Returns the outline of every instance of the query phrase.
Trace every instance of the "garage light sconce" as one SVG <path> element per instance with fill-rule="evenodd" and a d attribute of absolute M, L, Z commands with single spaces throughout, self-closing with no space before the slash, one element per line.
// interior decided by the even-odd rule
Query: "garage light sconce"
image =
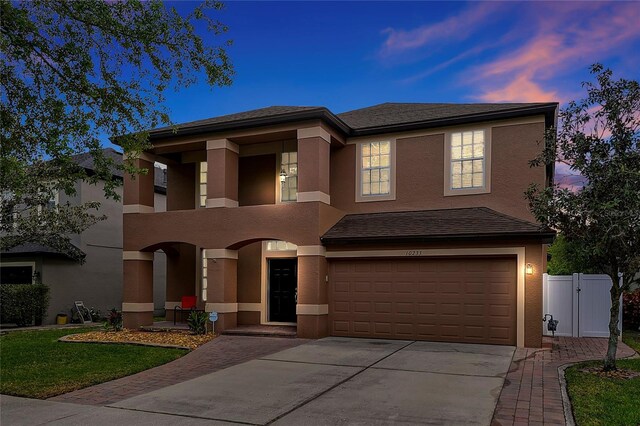
<path fill-rule="evenodd" d="M 532 275 L 533 273 L 533 265 L 531 263 L 527 263 L 525 269 L 526 275 Z"/>

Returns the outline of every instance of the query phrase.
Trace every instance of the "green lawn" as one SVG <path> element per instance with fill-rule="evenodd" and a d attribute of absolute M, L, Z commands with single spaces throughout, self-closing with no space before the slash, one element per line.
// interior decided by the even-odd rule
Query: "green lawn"
<path fill-rule="evenodd" d="M 0 393 L 5 394 L 43 399 L 139 372 L 175 360 L 188 352 L 183 350 L 130 345 L 66 343 L 56 341 L 62 336 L 90 330 L 91 329 L 60 329 L 40 331 L 14 332 L 0 337 Z"/>
<path fill-rule="evenodd" d="M 625 379 L 603 378 L 593 374 L 578 371 L 586 366 L 600 366 L 602 362 L 592 362 L 575 365 L 569 368 L 565 372 L 568 388 L 568 392 L 571 399 L 575 418 L 578 426 L 595 425 L 631 425 L 635 426 L 640 424 L 640 377 Z M 640 333 L 626 330 L 623 334 L 624 343 L 640 352 Z M 623 359 L 617 361 L 618 368 L 640 371 L 640 359 Z"/>

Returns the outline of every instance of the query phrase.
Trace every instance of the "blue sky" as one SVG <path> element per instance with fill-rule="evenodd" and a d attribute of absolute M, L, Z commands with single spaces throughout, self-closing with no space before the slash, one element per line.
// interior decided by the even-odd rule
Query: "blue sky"
<path fill-rule="evenodd" d="M 230 28 L 226 36 L 234 41 L 228 51 L 236 71 L 233 85 L 225 88 L 210 88 L 203 84 L 167 94 L 166 104 L 175 123 L 183 122 L 273 105 L 321 105 L 337 112 L 388 102 L 507 102 L 568 101 L 582 96 L 580 82 L 588 78 L 587 66 L 598 60 L 613 69 L 618 76 L 638 79 L 640 66 L 640 4 L 631 2 L 570 2 L 564 3 L 532 2 L 227 2 L 225 10 L 215 15 Z M 184 11 L 191 9 L 195 2 L 169 3 Z"/>

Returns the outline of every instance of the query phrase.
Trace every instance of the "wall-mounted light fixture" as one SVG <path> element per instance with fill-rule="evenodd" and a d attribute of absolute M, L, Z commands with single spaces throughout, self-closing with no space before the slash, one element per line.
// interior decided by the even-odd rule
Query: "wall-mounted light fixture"
<path fill-rule="evenodd" d="M 527 275 L 532 275 L 533 273 L 533 265 L 531 263 L 527 263 L 526 266 L 525 270 Z"/>
<path fill-rule="evenodd" d="M 286 181 L 287 175 L 286 171 L 282 167 L 280 174 L 280 182 L 283 183 Z"/>

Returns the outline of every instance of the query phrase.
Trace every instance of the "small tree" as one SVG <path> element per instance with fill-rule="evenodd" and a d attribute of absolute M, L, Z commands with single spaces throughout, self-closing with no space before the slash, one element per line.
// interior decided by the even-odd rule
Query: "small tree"
<path fill-rule="evenodd" d="M 547 266 L 547 272 L 552 275 L 570 275 L 574 273 L 597 273 L 589 263 L 587 254 L 584 247 L 577 241 L 569 241 L 561 234 L 559 234 L 549 248 L 547 253 L 551 256 Z"/>
<path fill-rule="evenodd" d="M 545 147 L 541 156 L 530 162 L 534 166 L 562 161 L 586 178 L 586 185 L 581 189 L 573 191 L 555 186 L 543 189 L 533 184 L 526 192 L 531 211 L 540 222 L 561 232 L 570 243 L 580 244 L 592 268 L 608 275 L 612 279 L 608 350 L 604 363 L 604 371 L 616 369 L 617 340 L 620 334 L 618 321 L 620 295 L 629 289 L 640 266 L 640 87 L 638 81 L 621 79 L 613 80 L 611 71 L 600 64 L 593 64 L 590 70 L 596 81 L 582 83 L 588 94 L 584 100 L 571 102 L 559 114 L 560 126 L 557 132 L 553 129 L 547 133 Z"/>
<path fill-rule="evenodd" d="M 0 187 L 0 248 L 4 250 L 26 243 L 46 245 L 79 260 L 84 255 L 70 243 L 69 235 L 79 233 L 105 217 L 97 214 L 98 203 L 63 204 L 47 209 L 50 200 L 58 193 L 75 194 L 78 180 L 104 184 L 105 196 L 118 199 L 116 187 L 122 181 L 113 177 L 118 167 L 131 174 L 154 172 L 136 168 L 131 158 L 148 146 L 146 129 L 170 124 L 168 110 L 163 106 L 165 89 L 186 87 L 204 78 L 211 87 L 229 85 L 233 71 L 225 50 L 230 42 L 219 39 L 228 29 L 215 18 L 224 5 L 216 0 L 206 0 L 186 14 L 158 0 L 100 1 L 92 0 L 1 0 L 0 5 Z M 107 136 L 119 136 L 118 140 L 130 157 L 123 166 L 103 154 L 101 141 Z M 93 170 L 90 174 L 73 162 L 73 155 L 88 152 L 93 156 Z M 205 37 L 200 33 L 209 30 Z"/>

